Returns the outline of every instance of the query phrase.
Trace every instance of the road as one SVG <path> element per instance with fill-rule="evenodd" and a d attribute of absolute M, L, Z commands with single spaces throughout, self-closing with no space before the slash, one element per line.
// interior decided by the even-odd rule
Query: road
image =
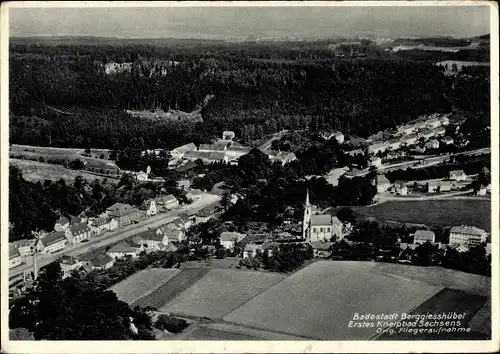
<path fill-rule="evenodd" d="M 288 130 L 282 130 L 282 131 L 272 134 L 272 137 L 269 139 L 257 148 L 262 151 L 268 150 L 271 148 L 272 144 L 272 142 L 281 138 L 284 134 L 288 132 Z"/>
<path fill-rule="evenodd" d="M 202 199 L 191 204 L 179 207 L 169 212 L 157 215 L 141 221 L 137 224 L 131 225 L 119 230 L 105 233 L 101 235 L 92 237 L 88 242 L 75 245 L 70 245 L 60 252 L 54 254 L 38 255 L 37 260 L 37 264 L 38 268 L 42 267 L 54 261 L 63 255 L 74 256 L 85 253 L 93 249 L 104 247 L 108 245 L 113 244 L 144 231 L 148 230 L 148 228 L 155 228 L 165 224 L 173 220 L 178 215 L 183 212 L 188 213 L 195 212 L 202 208 L 219 200 L 221 197 L 211 194 L 205 194 Z M 32 265 L 33 257 L 30 256 L 25 259 L 25 263 L 19 266 L 9 270 L 9 276 L 18 275 L 25 271 L 32 270 Z"/>

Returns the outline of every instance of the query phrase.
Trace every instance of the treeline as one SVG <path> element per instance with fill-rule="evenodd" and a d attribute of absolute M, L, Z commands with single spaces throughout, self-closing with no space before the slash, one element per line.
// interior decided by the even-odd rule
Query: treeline
<path fill-rule="evenodd" d="M 11 138 L 14 143 L 35 143 L 40 145 L 108 147 L 111 143 L 125 149 L 133 137 L 142 138 L 146 147 L 156 147 L 159 140 L 168 148 L 192 141 L 206 141 L 220 134 L 220 130 L 231 129 L 247 141 L 283 129 L 336 129 L 362 136 L 402 123 L 421 114 L 439 111 L 450 112 L 450 97 L 454 96 L 451 79 L 444 76 L 443 69 L 431 63 L 397 59 L 393 54 L 368 56 L 363 59 L 335 57 L 326 43 L 311 42 L 298 44 L 205 44 L 194 48 L 186 46 L 75 46 L 11 45 L 10 82 Z M 188 111 L 201 107 L 206 96 L 215 95 L 202 110 L 203 123 L 133 118 L 122 112 L 128 108 L 177 108 Z M 121 60 L 134 64 L 131 71 L 109 76 L 102 72 L 102 64 Z M 152 70 L 163 74 L 151 75 Z"/>

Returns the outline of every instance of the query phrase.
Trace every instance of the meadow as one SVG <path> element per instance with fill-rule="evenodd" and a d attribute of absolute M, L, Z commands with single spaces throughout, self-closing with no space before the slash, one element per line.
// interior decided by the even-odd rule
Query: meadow
<path fill-rule="evenodd" d="M 183 292 L 161 309 L 161 311 L 190 316 L 214 318 L 220 318 L 237 308 L 263 291 L 274 285 L 285 278 L 283 274 L 231 270 L 213 269 L 200 280 Z"/>
<path fill-rule="evenodd" d="M 80 170 L 74 170 L 68 169 L 60 165 L 50 164 L 27 160 L 9 158 L 9 164 L 18 167 L 23 172 L 23 176 L 26 180 L 34 182 L 49 180 L 56 181 L 62 178 L 68 182 L 74 181 L 77 176 L 81 176 L 89 181 L 96 179 L 102 180 L 107 178 L 108 182 L 118 182 L 118 180 L 113 178 L 97 175 Z"/>
<path fill-rule="evenodd" d="M 224 321 L 280 332 L 284 332 L 319 340 L 369 340 L 375 333 L 373 328 L 349 328 L 348 325 L 355 312 L 362 314 L 369 313 L 389 313 L 409 311 L 437 293 L 442 287 L 414 281 L 398 277 L 388 276 L 371 272 L 371 268 L 376 264 L 369 262 L 342 262 L 318 261 L 290 276 L 275 286 L 262 293 L 228 315 L 224 317 Z"/>
<path fill-rule="evenodd" d="M 142 297 L 152 292 L 161 286 L 166 283 L 181 271 L 178 269 L 168 269 L 155 268 L 151 269 L 146 269 L 136 273 L 111 287 L 109 289 L 117 294 L 118 299 L 127 303 L 130 304 Z"/>
<path fill-rule="evenodd" d="M 430 226 L 444 226 L 469 225 L 478 227 L 487 231 L 491 230 L 491 200 L 464 200 L 454 199 L 452 200 L 432 200 L 410 201 L 390 201 L 372 206 L 352 207 L 356 212 L 364 216 L 372 217 L 381 220 L 423 224 Z"/>

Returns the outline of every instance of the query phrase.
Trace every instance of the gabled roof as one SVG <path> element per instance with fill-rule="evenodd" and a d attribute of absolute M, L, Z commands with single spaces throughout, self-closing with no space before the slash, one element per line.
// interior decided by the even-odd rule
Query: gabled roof
<path fill-rule="evenodd" d="M 127 215 L 133 213 L 137 212 L 137 209 L 133 208 L 131 205 L 122 203 L 116 203 L 106 209 L 108 211 L 110 215 L 119 217 Z"/>
<path fill-rule="evenodd" d="M 20 257 L 20 253 L 18 249 L 19 248 L 10 248 L 9 251 L 9 260 L 17 257 Z"/>
<path fill-rule="evenodd" d="M 42 244 L 42 245 L 46 247 L 55 243 L 63 240 L 67 241 L 66 237 L 65 232 L 61 231 L 62 232 L 53 232 L 40 239 L 40 241 Z"/>
<path fill-rule="evenodd" d="M 159 235 L 155 230 L 149 230 L 147 231 L 146 231 L 137 235 L 137 239 L 134 238 L 134 242 L 136 243 L 141 240 L 144 241 L 149 241 L 147 240 L 154 241 L 163 242 L 164 235 L 160 233 Z"/>
<path fill-rule="evenodd" d="M 380 184 L 390 183 L 390 182 L 385 175 L 377 175 L 376 179 L 376 183 L 377 185 Z"/>
<path fill-rule="evenodd" d="M 59 259 L 60 261 L 60 263 L 68 265 L 73 265 L 78 263 L 78 259 L 75 258 L 70 256 L 64 255 Z"/>
<path fill-rule="evenodd" d="M 233 242 L 239 242 L 245 238 L 246 236 L 247 235 L 236 232 L 222 232 L 220 235 L 220 242 L 228 241 Z"/>
<path fill-rule="evenodd" d="M 414 233 L 414 237 L 417 238 L 417 237 L 419 238 L 430 239 L 428 240 L 434 239 L 435 235 L 433 231 L 425 230 L 418 230 Z"/>
<path fill-rule="evenodd" d="M 72 234 L 79 234 L 83 232 L 87 232 L 90 231 L 90 227 L 85 223 L 78 223 L 80 224 L 75 224 L 70 226 L 70 231 L 71 229 Z"/>
<path fill-rule="evenodd" d="M 72 225 L 79 224 L 85 221 L 84 220 L 82 217 L 74 216 L 71 215 L 70 218 L 70 224 Z"/>
<path fill-rule="evenodd" d="M 130 242 L 122 241 L 113 246 L 110 250 L 106 251 L 109 253 L 135 253 L 137 248 L 141 247 L 132 247 L 130 244 Z M 136 245 L 135 242 L 134 245 Z"/>
<path fill-rule="evenodd" d="M 182 220 L 185 223 L 190 221 L 189 217 L 188 216 L 185 212 L 178 214 L 178 218 Z"/>
<path fill-rule="evenodd" d="M 100 267 L 105 265 L 114 260 L 107 254 L 105 253 L 100 253 L 90 260 L 93 266 L 97 266 Z"/>
<path fill-rule="evenodd" d="M 188 151 L 196 150 L 196 145 L 193 143 L 189 143 L 184 145 L 183 145 L 172 150 L 178 153 L 184 153 Z"/>
<path fill-rule="evenodd" d="M 169 194 L 169 195 L 160 196 L 156 198 L 156 202 L 159 204 L 165 204 L 169 203 L 174 202 L 177 200 L 173 195 Z"/>
<path fill-rule="evenodd" d="M 330 215 L 311 215 L 311 221 L 310 219 L 311 225 L 317 225 L 315 226 L 324 225 L 331 225 L 332 223 L 332 216 Z"/>
<path fill-rule="evenodd" d="M 154 200 L 152 199 L 146 199 L 148 200 L 144 200 L 142 204 L 140 205 L 139 209 L 142 210 L 149 210 L 154 202 Z"/>

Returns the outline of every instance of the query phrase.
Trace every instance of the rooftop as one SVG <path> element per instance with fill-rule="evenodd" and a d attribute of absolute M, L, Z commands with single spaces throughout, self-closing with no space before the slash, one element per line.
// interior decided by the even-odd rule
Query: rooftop
<path fill-rule="evenodd" d="M 332 223 L 332 216 L 330 215 L 311 215 L 311 225 L 331 225 Z"/>
<path fill-rule="evenodd" d="M 193 143 L 190 143 L 183 145 L 172 150 L 178 153 L 184 153 L 188 151 L 195 150 L 196 150 L 196 145 L 193 144 Z"/>
<path fill-rule="evenodd" d="M 454 233 L 467 234 L 472 235 L 481 236 L 485 235 L 485 231 L 481 229 L 477 228 L 473 226 L 467 226 L 461 225 L 463 226 L 455 226 L 450 229 L 450 233 Z"/>
<path fill-rule="evenodd" d="M 63 231 L 59 232 L 53 232 L 40 239 L 40 241 L 44 246 L 48 246 L 62 240 L 66 240 L 66 237 L 65 232 L 61 232 Z"/>
<path fill-rule="evenodd" d="M 246 236 L 247 235 L 236 232 L 222 232 L 220 235 L 220 240 L 221 242 L 226 241 L 235 242 L 239 242 L 245 238 Z"/>
<path fill-rule="evenodd" d="M 106 252 L 111 253 L 134 253 L 136 252 L 136 248 L 133 247 L 128 243 L 124 241 L 121 241 L 113 246 L 113 247 Z"/>

